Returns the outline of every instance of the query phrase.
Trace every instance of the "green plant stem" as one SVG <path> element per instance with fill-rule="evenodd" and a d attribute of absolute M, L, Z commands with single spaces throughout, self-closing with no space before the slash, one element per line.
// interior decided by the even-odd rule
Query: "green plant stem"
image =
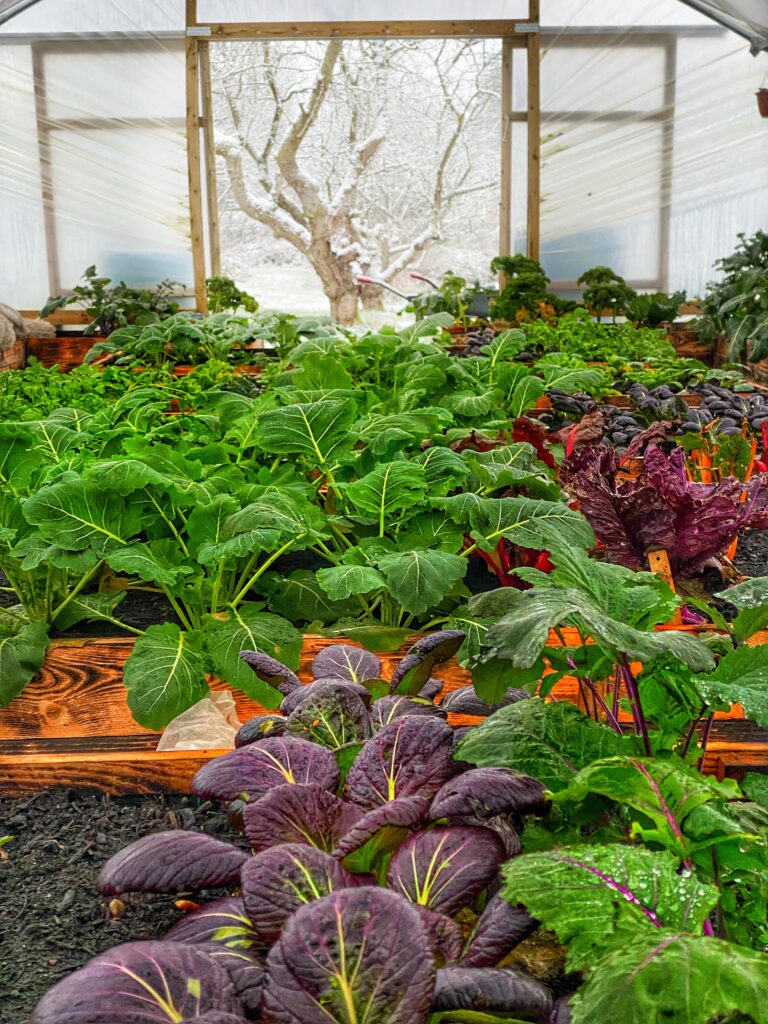
<path fill-rule="evenodd" d="M 56 619 L 67 605 L 80 593 L 87 584 L 100 569 L 104 563 L 101 559 L 94 567 L 83 575 L 77 584 L 70 592 L 64 600 L 60 603 L 56 609 L 52 611 L 49 619 L 50 623 L 54 623 Z"/>
<path fill-rule="evenodd" d="M 421 627 L 421 631 L 427 631 L 434 628 L 435 626 L 443 624 L 447 622 L 449 618 L 448 616 L 445 617 L 432 619 L 428 623 Z"/>
<path fill-rule="evenodd" d="M 253 585 L 270 566 L 283 554 L 289 550 L 295 542 L 303 538 L 306 534 L 300 534 L 288 541 L 279 549 L 270 556 L 265 561 L 240 590 L 229 604 L 234 608 L 239 604 Z"/>

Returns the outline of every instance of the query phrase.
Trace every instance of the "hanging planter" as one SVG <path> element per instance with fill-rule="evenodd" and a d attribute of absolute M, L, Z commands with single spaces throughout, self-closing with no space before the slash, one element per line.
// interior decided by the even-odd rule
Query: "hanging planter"
<path fill-rule="evenodd" d="M 761 117 L 768 118 L 768 88 L 763 87 L 758 90 L 756 94 L 759 113 Z"/>

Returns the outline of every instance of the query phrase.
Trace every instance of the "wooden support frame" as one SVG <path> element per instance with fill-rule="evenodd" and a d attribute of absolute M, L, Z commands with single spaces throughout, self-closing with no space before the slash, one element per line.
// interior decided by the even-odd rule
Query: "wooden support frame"
<path fill-rule="evenodd" d="M 453 38 L 500 38 L 502 43 L 499 254 L 506 255 L 512 250 L 512 123 L 528 122 L 529 176 L 527 220 L 530 256 L 532 245 L 537 259 L 539 246 L 539 148 L 540 142 L 539 97 L 539 0 L 529 0 L 528 20 L 454 20 L 450 21 L 217 23 L 197 21 L 197 0 L 186 0 L 187 94 L 187 126 L 191 232 L 198 308 L 204 311 L 204 269 L 200 289 L 198 265 L 204 266 L 201 193 L 202 187 L 199 132 L 192 138 L 195 125 L 203 130 L 211 274 L 220 270 L 220 251 L 209 53 L 209 42 L 246 40 L 403 38 L 426 39 Z M 525 112 L 512 111 L 512 55 L 515 48 L 528 50 L 529 58 L 528 106 Z M 202 89 L 202 117 L 197 113 Z M 532 68 L 534 72 L 533 86 L 530 79 Z"/>
<path fill-rule="evenodd" d="M 210 275 L 218 276 L 221 272 L 220 239 L 214 133 L 214 120 L 210 63 L 210 51 L 208 42 L 200 41 L 198 45 L 202 108 L 202 117 L 200 121 L 202 125 L 206 192 L 206 205 L 208 220 L 209 252 Z"/>
<path fill-rule="evenodd" d="M 540 182 L 540 151 L 541 129 L 540 94 L 540 63 L 541 57 L 540 30 L 529 34 L 527 48 L 528 93 L 527 98 L 527 218 L 526 251 L 529 258 L 538 260 L 540 256 L 540 205 L 541 201 Z M 540 17 L 540 0 L 529 0 L 529 21 L 538 25 Z"/>
<path fill-rule="evenodd" d="M 186 132 L 188 168 L 190 228 L 195 299 L 198 311 L 204 314 L 208 312 L 205 263 L 201 168 L 200 120 L 200 89 L 199 44 L 198 39 L 187 35 L 185 43 L 186 63 Z M 196 24 L 197 0 L 185 0 L 187 26 Z"/>
<path fill-rule="evenodd" d="M 51 125 L 48 117 L 46 83 L 43 63 L 44 59 L 44 52 L 42 48 L 34 44 L 30 46 L 33 83 L 35 112 L 40 174 L 43 220 L 47 262 L 49 295 L 57 295 L 60 289 L 60 271 L 58 253 L 58 243 L 54 202 L 51 143 Z"/>

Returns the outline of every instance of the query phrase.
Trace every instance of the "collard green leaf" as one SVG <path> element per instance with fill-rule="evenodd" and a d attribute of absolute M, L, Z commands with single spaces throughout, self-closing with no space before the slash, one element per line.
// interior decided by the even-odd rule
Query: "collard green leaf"
<path fill-rule="evenodd" d="M 422 468 L 429 493 L 433 496 L 454 489 L 464 483 L 469 475 L 469 468 L 466 461 L 458 454 L 449 448 L 432 445 L 416 457 L 416 461 Z"/>
<path fill-rule="evenodd" d="M 496 712 L 485 722 L 468 733 L 459 745 L 456 758 L 484 767 L 505 767 L 524 772 L 540 781 L 548 790 L 556 792 L 565 788 L 579 771 L 600 758 L 617 754 L 636 747 L 635 737 L 621 738 L 609 728 L 595 722 L 572 705 L 565 702 L 546 704 L 537 697 L 504 708 Z"/>
<path fill-rule="evenodd" d="M 426 480 L 422 467 L 412 462 L 400 461 L 379 464 L 373 471 L 348 486 L 346 494 L 356 513 L 375 525 L 379 531 L 379 535 L 383 536 L 398 514 L 419 504 L 426 493 Z"/>
<path fill-rule="evenodd" d="M 146 728 L 160 731 L 176 716 L 206 696 L 209 690 L 205 675 L 208 670 L 208 661 L 204 649 L 204 637 L 200 631 L 184 631 L 172 622 L 149 627 L 137 641 L 125 664 L 124 677 L 129 706 L 135 720 Z"/>
<path fill-rule="evenodd" d="M 457 522 L 469 528 L 473 539 L 481 549 L 490 552 L 494 551 L 500 539 L 504 538 L 517 546 L 538 549 L 549 549 L 559 544 L 567 543 L 587 548 L 595 544 L 594 534 L 588 522 L 581 513 L 572 510 L 564 502 L 540 500 L 524 497 L 483 499 L 475 495 L 464 494 L 453 497 L 433 499 L 432 504 L 442 509 Z"/>
<path fill-rule="evenodd" d="M 717 901 L 718 893 L 715 887 L 703 884 L 692 873 L 680 874 L 680 859 L 665 851 L 653 851 L 643 847 L 615 844 L 604 846 L 582 845 L 523 855 L 505 864 L 503 895 L 514 905 L 521 904 L 568 947 L 568 967 L 574 970 L 592 967 L 614 944 L 633 939 L 644 932 L 658 935 L 661 929 L 670 928 L 693 933 L 698 932 Z"/>
<path fill-rule="evenodd" d="M 33 1024 L 177 1024 L 182 1021 L 200 1020 L 216 1024 L 242 1020 L 241 1004 L 229 974 L 204 951 L 192 945 L 171 942 L 143 941 L 116 946 L 57 983 L 38 1004 L 32 1018 Z"/>
<path fill-rule="evenodd" d="M 261 679 L 240 656 L 242 651 L 256 651 L 297 666 L 303 641 L 302 633 L 283 617 L 262 611 L 259 606 L 244 604 L 230 611 L 228 619 L 207 618 L 202 632 L 213 670 L 220 678 L 269 709 L 277 707 L 281 699 L 279 692 Z"/>
<path fill-rule="evenodd" d="M 144 581 L 153 582 L 171 588 L 175 587 L 181 580 L 195 573 L 195 568 L 184 564 L 182 554 L 175 541 L 164 539 L 153 541 L 149 543 L 139 542 L 118 548 L 107 556 L 107 563 L 114 571 L 127 573 Z"/>
<path fill-rule="evenodd" d="M 83 550 L 90 546 L 101 552 L 126 543 L 139 531 L 141 524 L 139 509 L 136 505 L 126 501 L 119 495 L 104 489 L 96 483 L 86 484 L 75 472 L 65 472 L 58 481 L 40 489 L 23 503 L 24 517 L 32 524 L 37 526 L 42 536 L 64 548 L 75 551 Z"/>
<path fill-rule="evenodd" d="M 451 826 L 412 834 L 394 853 L 387 872 L 387 881 L 390 888 L 405 895 L 410 901 L 451 916 L 472 903 L 493 879 L 506 857 L 504 846 L 492 831 L 482 828 Z"/>
<path fill-rule="evenodd" d="M 463 579 L 467 568 L 467 562 L 465 558 L 439 550 L 412 550 L 383 556 L 378 559 L 378 564 L 387 582 L 391 595 L 409 614 L 420 615 L 436 606 L 450 594 L 456 583 Z"/>
<path fill-rule="evenodd" d="M 334 891 L 355 886 L 358 880 L 343 868 L 336 859 L 316 848 L 302 843 L 284 843 L 255 854 L 244 866 L 241 873 L 244 906 L 251 924 L 262 940 L 270 944 L 278 939 L 285 922 L 297 909 Z"/>
<path fill-rule="evenodd" d="M 125 591 L 115 593 L 106 593 L 80 594 L 70 600 L 54 620 L 57 630 L 65 630 L 82 621 L 113 621 L 117 607 L 125 597 Z"/>
<path fill-rule="evenodd" d="M 615 950 L 603 960 L 574 998 L 572 1004 L 572 1024 L 608 1024 L 620 1021 L 624 1024 L 658 1024 L 659 1020 L 678 1021 L 688 1024 L 709 1024 L 714 1020 L 761 1024 L 765 1021 L 765 993 L 768 987 L 768 965 L 766 955 L 717 939 L 680 934 L 666 930 L 644 936 Z"/>
<path fill-rule="evenodd" d="M 321 786 L 331 792 L 335 791 L 339 782 L 339 770 L 333 754 L 324 747 L 291 737 L 269 737 L 208 761 L 197 773 L 191 783 L 194 794 L 230 801 L 245 793 L 250 801 L 256 800 L 274 787 L 287 784 L 298 785 L 311 784 Z"/>
<path fill-rule="evenodd" d="M 339 401 L 327 400 L 304 404 L 296 404 L 266 412 L 260 417 L 256 442 L 264 451 L 276 454 L 300 455 L 308 459 L 313 466 L 323 467 L 329 464 L 338 451 L 351 442 L 349 429 L 356 415 L 356 405 L 352 399 Z"/>
<path fill-rule="evenodd" d="M 0 706 L 5 706 L 20 695 L 42 665 L 48 644 L 48 627 L 40 621 L 23 624 L 8 633 L 0 628 Z"/>
<path fill-rule="evenodd" d="M 535 449 L 529 444 L 521 442 L 511 445 L 493 448 L 483 452 L 468 451 L 465 456 L 477 480 L 489 490 L 514 487 L 527 488 L 530 494 L 536 497 L 555 499 L 559 496 L 560 487 L 552 479 L 543 463 L 538 461 Z"/>
<path fill-rule="evenodd" d="M 431 949 L 417 910 L 396 894 L 372 885 L 332 893 L 298 910 L 287 923 L 278 942 L 272 947 L 267 961 L 268 973 L 263 999 L 262 1020 L 267 1024 L 352 1024 L 365 1020 L 371 1024 L 416 1024 L 426 1019 L 432 1000 L 435 976 Z"/>
<path fill-rule="evenodd" d="M 269 573 L 262 577 L 262 585 L 267 594 L 270 609 L 294 622 L 318 622 L 329 623 L 360 612 L 360 604 L 353 598 L 342 600 L 333 600 L 321 585 L 316 574 L 310 570 L 298 569 L 293 571 L 286 577 L 276 573 Z"/>
<path fill-rule="evenodd" d="M 168 893 L 197 891 L 201 889 L 235 884 L 239 876 L 241 866 L 248 860 L 248 855 L 236 847 L 205 834 L 178 830 L 173 830 L 144 836 L 125 847 L 107 861 L 98 876 L 97 885 L 100 892 L 111 895 L 138 891 Z"/>
<path fill-rule="evenodd" d="M 239 504 L 233 496 L 226 494 L 215 496 L 210 502 L 195 507 L 190 514 L 187 523 L 187 531 L 189 538 L 189 552 L 192 557 L 197 557 L 202 546 L 208 544 L 215 547 L 223 541 L 225 536 L 225 522 L 239 510 Z"/>
<path fill-rule="evenodd" d="M 332 601 L 344 601 L 357 595 L 366 595 L 386 587 L 387 581 L 381 572 L 372 566 L 352 565 L 341 565 L 317 570 L 316 577 L 320 586 Z"/>

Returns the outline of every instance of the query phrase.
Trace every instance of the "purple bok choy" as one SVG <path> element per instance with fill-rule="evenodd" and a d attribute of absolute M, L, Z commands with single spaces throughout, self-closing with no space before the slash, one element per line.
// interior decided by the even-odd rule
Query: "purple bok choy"
<path fill-rule="evenodd" d="M 131 1024 L 150 1021 L 228 1023 L 232 1020 L 260 1020 L 270 1024 L 353 1024 L 362 1020 L 392 1024 L 428 1024 L 460 1011 L 486 1014 L 482 1019 L 548 1021 L 553 999 L 544 984 L 501 965 L 512 949 L 538 926 L 531 916 L 496 895 L 501 867 L 521 850 L 518 835 L 527 814 L 545 814 L 549 805 L 541 784 L 510 769 L 466 769 L 453 760 L 453 732 L 438 710 L 424 715 L 420 699 L 394 693 L 400 704 L 381 717 L 360 692 L 360 678 L 374 669 L 370 660 L 364 667 L 342 669 L 336 662 L 332 698 L 324 739 L 351 719 L 351 735 L 368 734 L 348 761 L 349 747 L 329 748 L 300 735 L 309 719 L 293 717 L 317 682 L 299 691 L 289 678 L 282 681 L 295 705 L 283 735 L 267 734 L 205 765 L 194 778 L 194 793 L 227 801 L 242 796 L 246 849 L 204 834 L 177 831 L 144 837 L 108 860 L 98 884 L 104 895 L 132 892 L 194 893 L 222 886 L 236 893 L 205 903 L 179 921 L 161 943 L 131 943 L 101 956 L 52 989 L 38 1006 L 33 1024 Z M 395 692 L 403 682 L 415 691 L 429 681 L 431 668 L 426 657 L 405 666 L 390 683 Z M 122 988 L 126 998 L 106 1012 L 101 993 Z M 69 1004 L 77 1007 L 75 1015 L 62 1016 Z"/>

